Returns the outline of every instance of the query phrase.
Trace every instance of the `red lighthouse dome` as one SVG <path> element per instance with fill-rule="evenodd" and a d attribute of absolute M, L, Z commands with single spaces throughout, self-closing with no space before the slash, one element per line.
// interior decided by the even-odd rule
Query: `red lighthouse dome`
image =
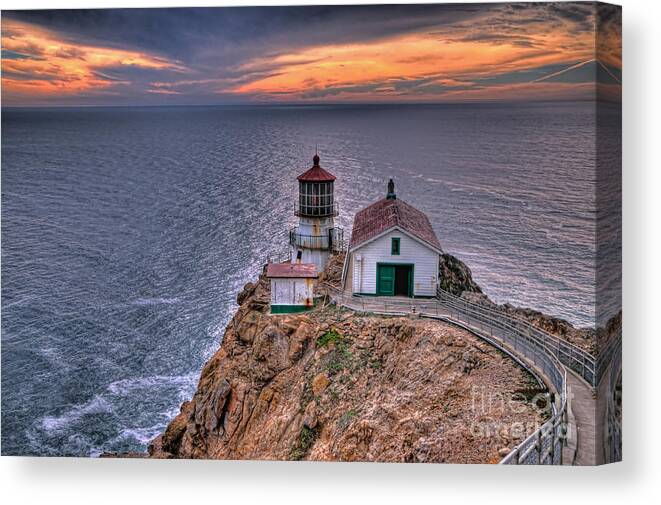
<path fill-rule="evenodd" d="M 333 182 L 336 178 L 334 175 L 324 169 L 320 165 L 320 158 L 318 154 L 315 154 L 313 158 L 313 166 L 305 172 L 297 177 L 298 180 L 302 182 Z"/>

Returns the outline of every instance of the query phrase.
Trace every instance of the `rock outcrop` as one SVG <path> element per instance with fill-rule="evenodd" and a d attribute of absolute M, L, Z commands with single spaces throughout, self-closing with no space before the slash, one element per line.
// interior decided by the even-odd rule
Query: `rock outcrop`
<path fill-rule="evenodd" d="M 532 378 L 509 358 L 466 331 L 440 322 L 413 318 L 364 316 L 326 305 L 301 315 L 270 315 L 268 311 L 269 287 L 264 275 L 255 283 L 248 283 L 238 296 L 239 309 L 227 327 L 220 349 L 204 366 L 194 398 L 182 404 L 180 412 L 148 448 L 151 458 L 189 458 L 429 462 L 477 463 L 496 462 L 545 418 L 529 399 L 536 386 Z"/>
<path fill-rule="evenodd" d="M 440 288 L 456 296 L 461 296 L 463 292 L 476 293 L 482 293 L 482 289 L 473 281 L 471 269 L 456 257 L 443 252 L 439 259 L 439 284 Z"/>

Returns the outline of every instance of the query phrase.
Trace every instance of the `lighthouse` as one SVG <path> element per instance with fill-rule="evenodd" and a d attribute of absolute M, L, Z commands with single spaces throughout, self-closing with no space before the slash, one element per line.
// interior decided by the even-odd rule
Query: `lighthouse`
<path fill-rule="evenodd" d="M 334 219 L 338 213 L 338 207 L 334 197 L 334 186 L 335 176 L 320 166 L 320 156 L 315 152 L 312 167 L 297 177 L 299 189 L 298 200 L 295 204 L 295 214 L 298 218 L 298 225 L 289 230 L 289 242 L 292 254 L 292 262 L 308 264 L 315 264 L 319 273 L 323 270 L 330 254 L 335 251 L 341 251 L 343 247 L 343 230 L 335 226 Z"/>

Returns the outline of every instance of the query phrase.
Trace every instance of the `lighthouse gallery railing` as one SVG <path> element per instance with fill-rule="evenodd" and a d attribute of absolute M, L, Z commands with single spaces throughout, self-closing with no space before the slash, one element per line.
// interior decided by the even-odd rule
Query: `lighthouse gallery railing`
<path fill-rule="evenodd" d="M 328 234 L 324 235 L 313 235 L 301 234 L 298 227 L 292 227 L 289 232 L 289 242 L 291 246 L 309 249 L 318 249 L 336 251 L 342 251 L 344 247 L 343 229 L 338 227 L 332 228 L 328 230 Z"/>

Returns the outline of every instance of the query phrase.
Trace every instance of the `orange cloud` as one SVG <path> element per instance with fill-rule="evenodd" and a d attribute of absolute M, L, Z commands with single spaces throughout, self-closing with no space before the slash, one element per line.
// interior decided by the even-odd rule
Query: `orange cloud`
<path fill-rule="evenodd" d="M 63 40 L 53 33 L 38 27 L 25 23 L 3 19 L 2 24 L 2 78 L 3 94 L 14 96 L 26 96 L 60 94 L 73 95 L 89 91 L 112 92 L 112 88 L 128 82 L 115 79 L 103 74 L 103 69 L 120 66 L 181 71 L 185 70 L 182 66 L 165 59 L 134 51 L 74 44 Z M 11 57 L 4 56 L 11 53 Z"/>
<path fill-rule="evenodd" d="M 350 87 L 357 89 L 370 83 L 382 82 L 387 84 L 371 94 L 373 98 L 399 94 L 386 83 L 396 80 L 429 78 L 439 84 L 468 83 L 477 78 L 554 64 L 594 58 L 594 34 L 588 33 L 576 36 L 561 28 L 554 32 L 526 35 L 526 45 L 520 45 L 515 38 L 505 38 L 496 43 L 471 40 L 467 33 L 454 32 L 447 36 L 436 33 L 411 34 L 373 42 L 353 44 L 320 46 L 266 60 L 254 60 L 239 69 L 248 71 L 263 65 L 278 65 L 278 74 L 239 85 L 231 90 L 237 94 L 247 93 L 284 96 L 289 99 L 306 90 L 333 87 Z M 335 98 L 345 98 L 351 93 L 338 93 Z"/>

